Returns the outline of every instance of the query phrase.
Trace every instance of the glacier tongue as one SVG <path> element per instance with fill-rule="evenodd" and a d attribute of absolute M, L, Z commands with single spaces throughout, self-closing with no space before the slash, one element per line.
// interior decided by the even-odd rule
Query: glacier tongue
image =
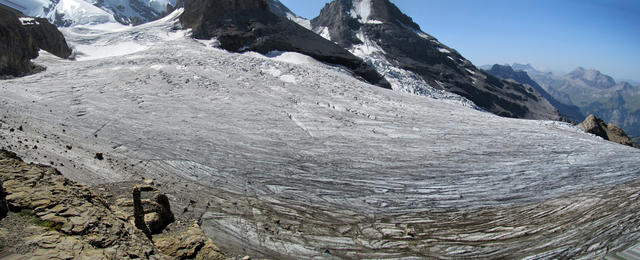
<path fill-rule="evenodd" d="M 468 257 L 504 257 L 504 252 L 520 252 L 525 256 L 549 251 L 552 256 L 619 247 L 629 235 L 637 218 L 637 187 L 621 185 L 638 179 L 640 150 L 618 145 L 584 133 L 567 124 L 549 121 L 507 119 L 448 102 L 378 88 L 357 80 L 334 68 L 289 62 L 306 60 L 297 55 L 274 55 L 274 59 L 229 53 L 187 38 L 182 31 L 172 31 L 175 20 L 169 19 L 140 26 L 110 30 L 94 26 L 80 26 L 63 30 L 71 44 L 107 49 L 127 42 L 146 47 L 134 52 L 77 61 L 61 60 L 45 53 L 35 61 L 48 67 L 45 72 L 21 78 L 2 81 L 0 86 L 1 134 L 4 143 L 26 160 L 54 164 L 67 176 L 90 184 L 153 177 L 167 188 L 176 207 L 201 214 L 206 231 L 230 248 L 252 248 L 259 255 L 271 256 L 332 257 L 328 252 L 344 258 L 423 257 L 434 254 L 443 258 Z M 370 61 L 390 75 L 400 73 L 373 55 Z M 416 81 L 416 92 L 430 93 L 428 86 Z M 610 206 L 628 202 L 629 213 Z M 616 218 L 589 219 L 593 212 Z M 93 159 L 96 152 L 105 153 L 103 162 Z M 569 233 L 552 231 L 560 228 L 573 230 Z M 9 130 L 22 125 L 25 131 Z M 24 145 L 37 143 L 38 150 Z M 194 209 L 190 199 L 202 208 Z M 600 236 L 584 239 L 595 232 Z M 71 143 L 74 150 L 64 148 Z"/>

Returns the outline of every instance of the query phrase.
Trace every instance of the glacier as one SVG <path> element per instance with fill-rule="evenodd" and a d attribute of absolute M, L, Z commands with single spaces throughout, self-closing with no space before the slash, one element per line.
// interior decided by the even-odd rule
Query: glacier
<path fill-rule="evenodd" d="M 640 150 L 608 142 L 565 123 L 503 118 L 453 102 L 379 88 L 359 81 L 342 69 L 318 63 L 298 54 L 276 52 L 268 55 L 229 53 L 188 37 L 189 32 L 176 27 L 178 11 L 165 19 L 135 27 L 81 25 L 61 29 L 78 54 L 78 60 L 63 60 L 43 52 L 35 62 L 47 67 L 47 71 L 26 77 L 0 81 L 0 133 L 3 147 L 17 152 L 24 160 L 54 165 L 67 176 L 82 183 L 94 184 L 152 178 L 166 190 L 177 212 L 197 215 L 208 235 L 229 252 L 282 259 L 309 258 L 450 258 L 471 257 L 490 258 L 510 256 L 541 258 L 599 256 L 639 240 Z M 104 153 L 105 160 L 93 159 L 97 152 Z M 130 46 L 126 51 L 112 51 L 118 46 Z"/>

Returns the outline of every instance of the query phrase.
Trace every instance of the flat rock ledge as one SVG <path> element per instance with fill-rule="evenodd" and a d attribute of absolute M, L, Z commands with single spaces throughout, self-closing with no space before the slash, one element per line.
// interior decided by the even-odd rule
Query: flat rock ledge
<path fill-rule="evenodd" d="M 0 181 L 6 192 L 6 204 L 9 210 L 8 215 L 0 221 L 0 259 L 226 259 L 219 249 L 203 232 L 194 220 L 177 220 L 153 236 L 152 241 L 130 221 L 132 213 L 127 213 L 126 207 L 110 204 L 109 195 L 69 180 L 53 167 L 25 163 L 13 153 L 0 150 Z M 154 222 L 155 214 L 150 217 L 145 216 L 150 222 Z M 129 186 L 129 195 L 134 187 Z"/>

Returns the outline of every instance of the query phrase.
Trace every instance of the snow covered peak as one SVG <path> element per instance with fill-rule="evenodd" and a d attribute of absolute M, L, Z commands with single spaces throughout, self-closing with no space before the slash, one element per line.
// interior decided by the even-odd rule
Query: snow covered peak
<path fill-rule="evenodd" d="M 103 0 L 99 2 L 99 6 L 113 15 L 118 22 L 125 24 L 139 24 L 144 23 L 158 19 L 169 13 L 176 5 L 176 0 Z"/>
<path fill-rule="evenodd" d="M 50 12 L 46 16 L 50 21 L 54 21 L 61 19 L 65 25 L 88 24 L 115 22 L 115 20 L 113 16 L 107 12 L 83 0 L 60 0 Z"/>

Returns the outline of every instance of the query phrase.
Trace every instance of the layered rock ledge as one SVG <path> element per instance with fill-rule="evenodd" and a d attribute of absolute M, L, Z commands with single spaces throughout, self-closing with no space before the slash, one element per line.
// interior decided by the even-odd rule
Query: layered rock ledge
<path fill-rule="evenodd" d="M 109 194 L 107 189 L 101 188 L 93 189 L 69 180 L 53 167 L 25 163 L 13 153 L 3 150 L 0 153 L 0 180 L 6 192 L 6 201 L 11 212 L 0 223 L 0 257 L 18 258 L 23 257 L 55 259 L 226 259 L 221 252 L 211 240 L 207 238 L 196 222 L 192 220 L 178 220 L 166 226 L 166 222 L 152 227 L 155 235 L 150 239 L 130 221 L 133 214 L 128 207 L 111 203 L 114 199 L 122 202 L 129 193 L 121 193 L 116 196 Z M 147 214 L 148 225 L 158 224 L 160 218 L 156 212 Z M 126 190 L 130 192 L 132 187 L 123 185 L 121 189 L 111 189 L 111 191 Z"/>

